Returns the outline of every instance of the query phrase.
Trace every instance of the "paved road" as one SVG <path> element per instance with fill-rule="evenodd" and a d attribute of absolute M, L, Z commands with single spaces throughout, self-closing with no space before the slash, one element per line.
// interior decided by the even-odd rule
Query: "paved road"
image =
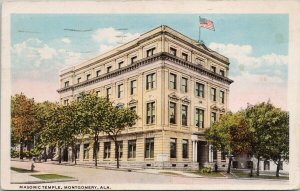
<path fill-rule="evenodd" d="M 100 184 L 104 185 L 119 184 L 147 184 L 157 186 L 156 188 L 160 188 L 163 189 L 164 187 L 158 184 L 178 184 L 178 188 L 195 189 L 199 189 L 204 188 L 208 185 L 210 189 L 225 189 L 232 185 L 236 185 L 240 189 L 246 189 L 257 188 L 264 189 L 268 186 L 273 189 L 284 189 L 289 185 L 289 181 L 285 180 L 254 180 L 219 178 L 201 178 L 178 176 L 167 175 L 150 173 L 151 171 L 144 170 L 131 172 L 123 171 L 111 170 L 99 169 L 76 166 L 72 166 L 60 165 L 45 163 L 36 163 L 35 166 L 36 166 L 35 170 L 42 172 L 49 173 L 54 173 L 62 175 L 70 176 L 78 179 L 78 181 L 61 183 L 59 184 L 66 184 L 70 185 L 75 184 Z M 22 168 L 30 168 L 31 163 L 27 162 L 11 161 L 11 166 Z M 12 176 L 15 173 L 11 173 Z"/>

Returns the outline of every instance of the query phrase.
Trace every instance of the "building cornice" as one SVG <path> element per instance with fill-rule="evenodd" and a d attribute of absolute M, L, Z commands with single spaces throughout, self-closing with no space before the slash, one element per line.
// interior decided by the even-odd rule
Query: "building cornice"
<path fill-rule="evenodd" d="M 203 67 L 184 60 L 166 52 L 162 52 L 158 53 L 153 55 L 153 56 L 142 59 L 133 64 L 124 67 L 113 71 L 109 73 L 103 74 L 99 76 L 83 82 L 67 87 L 62 88 L 56 91 L 59 93 L 62 93 L 70 90 L 74 91 L 76 89 L 100 82 L 123 74 L 137 69 L 146 65 L 148 65 L 159 60 L 165 60 L 170 61 L 178 65 L 189 69 L 195 71 L 200 74 L 204 75 L 227 84 L 230 84 L 234 81 L 230 79 L 222 76 L 207 69 Z"/>

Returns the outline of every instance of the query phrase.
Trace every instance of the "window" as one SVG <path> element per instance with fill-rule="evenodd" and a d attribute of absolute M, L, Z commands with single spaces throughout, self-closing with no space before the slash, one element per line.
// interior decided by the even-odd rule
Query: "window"
<path fill-rule="evenodd" d="M 266 160 L 264 162 L 264 170 L 270 170 L 270 162 Z"/>
<path fill-rule="evenodd" d="M 87 81 L 88 79 L 89 81 L 91 74 L 87 74 L 86 77 Z"/>
<path fill-rule="evenodd" d="M 97 70 L 99 71 L 96 71 L 96 75 L 97 77 L 100 76 L 101 70 Z"/>
<path fill-rule="evenodd" d="M 216 73 L 216 67 L 215 66 L 211 66 L 211 71 L 215 73 Z"/>
<path fill-rule="evenodd" d="M 69 81 L 66 81 L 65 83 L 65 87 L 69 87 Z"/>
<path fill-rule="evenodd" d="M 182 158 L 188 158 L 188 140 L 184 139 L 182 141 Z"/>
<path fill-rule="evenodd" d="M 67 98 L 65 101 L 64 99 L 64 104 L 65 106 L 69 105 L 69 100 Z"/>
<path fill-rule="evenodd" d="M 119 69 L 123 67 L 124 62 L 123 61 L 118 63 L 118 67 Z"/>
<path fill-rule="evenodd" d="M 200 128 L 204 128 L 204 110 L 197 108 L 196 107 L 195 116 L 195 121 L 196 127 Z"/>
<path fill-rule="evenodd" d="M 182 77 L 181 82 L 181 90 L 182 92 L 187 93 L 188 89 L 188 79 L 183 77 Z"/>
<path fill-rule="evenodd" d="M 145 141 L 145 158 L 154 158 L 154 138 L 146 138 Z"/>
<path fill-rule="evenodd" d="M 253 168 L 253 161 L 247 161 L 247 168 L 249 169 Z"/>
<path fill-rule="evenodd" d="M 121 159 L 123 155 L 123 141 L 118 141 L 117 143 L 118 151 L 118 153 L 116 148 L 115 158 L 117 158 L 118 155 L 120 160 Z"/>
<path fill-rule="evenodd" d="M 111 72 L 112 66 L 108 66 L 110 67 L 107 67 L 107 73 Z"/>
<path fill-rule="evenodd" d="M 210 95 L 211 97 L 211 101 L 216 101 L 216 89 L 215 88 L 211 88 Z"/>
<path fill-rule="evenodd" d="M 226 160 L 226 153 L 225 148 L 223 145 L 221 148 L 221 160 L 224 161 Z"/>
<path fill-rule="evenodd" d="M 132 64 L 137 60 L 137 56 L 133 56 L 135 57 L 131 57 L 131 64 Z"/>
<path fill-rule="evenodd" d="M 224 70 L 220 70 L 220 75 L 224 77 L 225 75 L 225 74 Z"/>
<path fill-rule="evenodd" d="M 150 74 L 146 76 L 146 88 L 147 90 L 152 89 L 155 87 L 155 79 L 156 81 L 155 77 L 156 79 L 155 73 L 151 74 Z"/>
<path fill-rule="evenodd" d="M 176 124 L 176 103 L 170 102 L 170 104 L 169 108 L 170 106 L 169 111 L 169 119 L 171 120 L 169 120 L 171 124 Z"/>
<path fill-rule="evenodd" d="M 212 144 L 213 154 L 213 160 L 216 161 L 217 159 L 218 153 L 216 147 L 215 148 Z"/>
<path fill-rule="evenodd" d="M 176 139 L 175 138 L 171 138 L 170 141 L 170 158 L 176 158 Z"/>
<path fill-rule="evenodd" d="M 205 60 L 200 58 L 196 58 L 196 64 L 202 66 L 205 64 Z"/>
<path fill-rule="evenodd" d="M 104 159 L 109 159 L 110 158 L 110 154 L 111 144 L 110 142 L 105 142 L 104 145 Z"/>
<path fill-rule="evenodd" d="M 188 106 L 184 105 L 182 105 L 182 125 L 187 126 L 187 120 L 188 110 Z"/>
<path fill-rule="evenodd" d="M 204 85 L 200 83 L 196 82 L 195 95 L 200 97 L 204 98 Z"/>
<path fill-rule="evenodd" d="M 216 113 L 215 112 L 211 112 L 211 126 L 215 121 L 216 123 Z"/>
<path fill-rule="evenodd" d="M 83 157 L 83 159 L 88 159 L 89 157 L 89 144 L 84 144 Z"/>
<path fill-rule="evenodd" d="M 151 103 L 147 103 L 147 115 L 146 122 L 147 124 L 151 124 L 155 123 L 155 102 L 149 102 Z"/>
<path fill-rule="evenodd" d="M 77 78 L 77 83 L 80 83 L 81 79 L 81 77 Z"/>
<path fill-rule="evenodd" d="M 172 89 L 176 89 L 176 75 L 171 73 L 170 72 L 169 79 L 169 88 Z"/>
<path fill-rule="evenodd" d="M 130 83 L 130 95 L 133 95 L 137 93 L 137 81 L 136 80 L 132 80 Z"/>
<path fill-rule="evenodd" d="M 170 54 L 171 54 L 175 56 L 176 56 L 176 51 L 178 51 L 174 48 L 170 48 Z"/>
<path fill-rule="evenodd" d="M 128 143 L 128 158 L 136 158 L 136 140 L 129 140 Z"/>
<path fill-rule="evenodd" d="M 188 55 L 184 53 L 182 53 L 182 58 L 186 61 L 188 61 Z"/>
<path fill-rule="evenodd" d="M 147 52 L 147 57 L 149 57 L 153 55 L 154 53 L 155 48 L 152 48 L 148 50 L 147 50 L 146 54 Z"/>
<path fill-rule="evenodd" d="M 96 94 L 99 98 L 100 94 L 100 91 L 96 91 Z"/>
<path fill-rule="evenodd" d="M 109 88 L 106 88 L 106 98 L 109 99 L 110 99 L 110 98 L 112 94 L 112 92 L 111 87 L 107 87 Z"/>
<path fill-rule="evenodd" d="M 120 98 L 124 97 L 124 91 L 123 84 L 119 84 L 118 87 L 118 98 Z"/>
<path fill-rule="evenodd" d="M 224 104 L 224 91 L 220 91 L 220 103 Z"/>

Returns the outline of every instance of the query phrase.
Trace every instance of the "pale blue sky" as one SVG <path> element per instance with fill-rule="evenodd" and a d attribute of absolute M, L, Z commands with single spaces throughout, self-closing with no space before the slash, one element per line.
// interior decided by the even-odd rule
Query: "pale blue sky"
<path fill-rule="evenodd" d="M 56 100 L 58 96 L 54 89 L 58 89 L 58 71 L 64 66 L 81 62 L 97 55 L 108 47 L 117 46 L 116 40 L 109 40 L 108 30 L 112 34 L 134 37 L 162 25 L 166 25 L 193 39 L 198 40 L 199 16 L 212 20 L 215 26 L 215 31 L 201 29 L 201 38 L 206 45 L 230 58 L 230 77 L 236 80 L 232 88 L 231 100 L 236 100 L 234 93 L 252 94 L 246 91 L 240 92 L 241 86 L 255 87 L 262 96 L 252 101 L 253 95 L 247 99 L 251 102 L 264 101 L 268 98 L 280 107 L 286 108 L 286 101 L 282 101 L 273 95 L 286 90 L 287 80 L 288 33 L 288 15 L 280 14 L 187 14 L 174 14 L 81 14 L 14 14 L 11 18 L 12 75 L 13 93 L 22 91 L 39 100 L 49 99 Z M 25 84 L 31 82 L 35 88 L 42 89 L 46 86 L 49 92 L 45 91 L 36 95 L 30 86 Z M 85 32 L 76 32 L 63 30 L 67 29 L 92 30 Z M 271 89 L 270 95 L 263 96 L 267 87 Z M 234 110 L 239 108 L 238 104 L 230 107 Z M 241 108 L 247 100 L 240 100 Z M 121 32 L 119 28 L 129 29 Z M 125 42 L 118 37 L 117 41 Z M 258 82 L 252 79 L 259 79 Z M 237 81 L 243 79 L 243 82 Z"/>

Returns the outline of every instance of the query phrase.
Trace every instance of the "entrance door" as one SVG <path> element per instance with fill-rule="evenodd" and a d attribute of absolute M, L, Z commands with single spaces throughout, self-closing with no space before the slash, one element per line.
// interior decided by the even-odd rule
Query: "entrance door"
<path fill-rule="evenodd" d="M 206 141 L 198 141 L 197 144 L 198 144 L 197 151 L 197 162 L 198 162 L 200 167 L 204 166 L 204 164 L 208 162 L 209 159 L 208 156 L 209 158 L 208 153 L 208 145 Z"/>
<path fill-rule="evenodd" d="M 64 148 L 63 151 L 63 155 L 62 160 L 66 162 L 68 161 L 68 148 Z"/>

